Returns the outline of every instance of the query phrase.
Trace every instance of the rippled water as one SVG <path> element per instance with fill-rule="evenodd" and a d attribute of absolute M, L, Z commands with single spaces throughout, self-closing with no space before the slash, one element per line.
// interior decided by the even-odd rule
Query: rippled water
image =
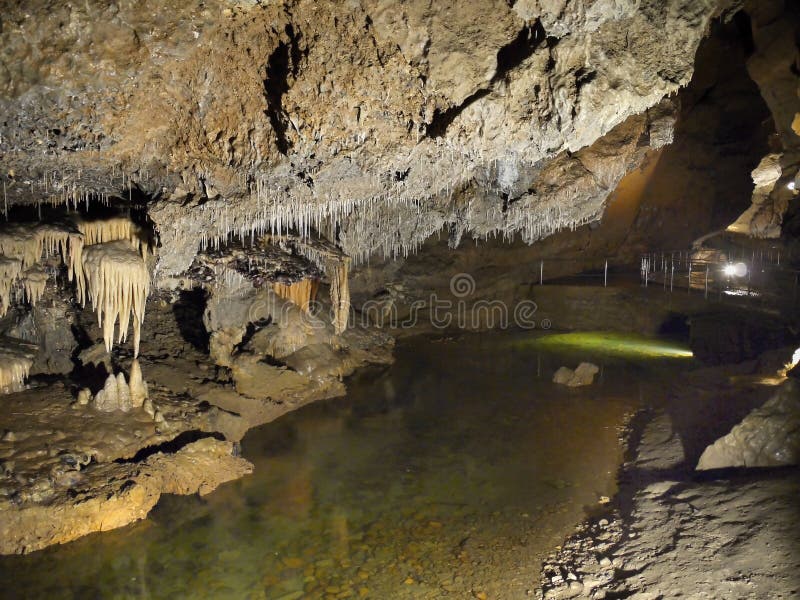
<path fill-rule="evenodd" d="M 242 444 L 244 455 L 255 464 L 255 475 L 225 485 L 207 497 L 165 497 L 147 520 L 113 532 L 92 535 L 72 543 L 25 556 L 0 559 L 3 598 L 243 598 L 264 599 L 331 598 L 522 598 L 537 585 L 539 562 L 603 496 L 614 495 L 614 473 L 620 460 L 619 428 L 643 397 L 657 394 L 681 360 L 603 353 L 602 345 L 531 343 L 530 335 L 470 335 L 456 341 L 411 340 L 399 345 L 396 364 L 385 370 L 364 372 L 350 383 L 348 397 L 309 406 L 249 432 Z M 550 383 L 555 368 L 590 358 L 604 367 L 599 381 L 589 388 L 569 389 Z"/>

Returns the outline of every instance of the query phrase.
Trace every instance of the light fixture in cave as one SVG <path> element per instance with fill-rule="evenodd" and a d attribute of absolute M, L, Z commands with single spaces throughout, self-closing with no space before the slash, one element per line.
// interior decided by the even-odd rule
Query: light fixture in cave
<path fill-rule="evenodd" d="M 796 190 L 796 185 L 795 181 L 792 181 L 787 184 L 787 189 L 794 191 Z"/>
<path fill-rule="evenodd" d="M 790 362 L 784 365 L 784 368 L 782 372 L 784 376 L 790 371 L 796 367 L 800 362 L 800 348 L 797 348 L 794 352 Z"/>
<path fill-rule="evenodd" d="M 723 269 L 724 274 L 729 277 L 744 277 L 747 273 L 747 267 L 745 263 L 741 262 L 737 263 L 730 263 L 726 265 Z"/>

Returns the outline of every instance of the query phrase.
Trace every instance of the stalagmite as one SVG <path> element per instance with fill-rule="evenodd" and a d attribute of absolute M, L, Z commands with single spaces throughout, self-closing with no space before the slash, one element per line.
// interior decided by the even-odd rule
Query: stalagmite
<path fill-rule="evenodd" d="M 98 323 L 102 329 L 106 349 L 110 352 L 113 345 L 115 324 L 119 318 L 118 342 L 124 342 L 127 338 L 128 324 L 133 316 L 134 355 L 138 356 L 141 326 L 144 317 L 146 299 L 149 292 L 150 275 L 144 260 L 128 241 L 117 241 L 85 247 L 83 254 L 83 267 L 89 297 L 98 316 Z"/>
<path fill-rule="evenodd" d="M 117 378 L 112 374 L 107 377 L 104 388 L 97 393 L 94 398 L 94 405 L 97 410 L 104 412 L 111 412 L 119 409 L 118 388 Z"/>
<path fill-rule="evenodd" d="M 119 409 L 127 413 L 132 407 L 130 389 L 125 378 L 124 374 L 121 372 L 117 374 L 117 388 Z"/>
<path fill-rule="evenodd" d="M 131 404 L 133 408 L 140 408 L 148 398 L 148 390 L 146 382 L 143 379 L 142 372 L 138 360 L 134 359 L 131 366 L 129 384 Z"/>
<path fill-rule="evenodd" d="M 25 299 L 31 306 L 35 306 L 39 299 L 43 296 L 46 286 L 48 278 L 48 274 L 40 266 L 35 266 L 26 270 L 21 277 Z"/>
<path fill-rule="evenodd" d="M 37 348 L 35 345 L 3 336 L 0 340 L 0 394 L 5 394 L 20 391 L 25 380 L 29 374 Z"/>
<path fill-rule="evenodd" d="M 103 412 L 121 411 L 128 412 L 133 408 L 140 408 L 147 399 L 148 395 L 146 384 L 143 380 L 141 371 L 138 361 L 134 359 L 130 374 L 130 385 L 126 380 L 124 373 L 110 374 L 107 378 L 103 388 L 94 397 L 94 407 Z M 82 396 L 79 395 L 79 403 Z"/>
<path fill-rule="evenodd" d="M 310 308 L 310 303 L 315 299 L 318 286 L 318 281 L 311 279 L 305 279 L 298 282 L 287 284 L 276 282 L 272 284 L 273 290 L 279 297 L 290 301 L 299 306 L 303 311 L 308 312 Z"/>

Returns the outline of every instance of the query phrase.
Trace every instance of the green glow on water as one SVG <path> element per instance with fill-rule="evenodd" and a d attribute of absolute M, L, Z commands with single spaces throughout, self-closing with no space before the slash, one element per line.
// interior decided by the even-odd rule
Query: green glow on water
<path fill-rule="evenodd" d="M 523 347 L 553 350 L 582 350 L 607 356 L 627 358 L 649 359 L 668 358 L 693 358 L 693 353 L 687 347 L 671 341 L 660 338 L 655 338 L 634 334 L 610 332 L 578 332 L 553 334 L 535 338 L 520 343 Z"/>

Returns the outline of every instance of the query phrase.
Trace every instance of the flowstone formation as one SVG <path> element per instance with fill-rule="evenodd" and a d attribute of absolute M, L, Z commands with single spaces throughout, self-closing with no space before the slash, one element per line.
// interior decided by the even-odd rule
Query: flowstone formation
<path fill-rule="evenodd" d="M 464 4 L 370 0 L 354 5 L 312 2 L 146 2 L 135 6 L 102 1 L 62 6 L 39 0 L 6 10 L 0 41 L 7 50 L 0 69 L 0 108 L 7 117 L 0 126 L 0 163 L 7 205 L 49 202 L 74 206 L 83 202 L 145 195 L 162 244 L 156 278 L 164 286 L 189 267 L 200 246 L 263 233 L 326 237 L 358 265 L 375 253 L 394 257 L 412 252 L 434 233 L 446 230 L 454 247 L 464 237 L 519 236 L 529 244 L 559 230 L 597 221 L 615 184 L 643 158 L 606 154 L 575 160 L 572 156 L 640 117 L 646 121 L 640 145 L 658 148 L 671 140 L 672 110 L 658 104 L 691 80 L 695 50 L 714 18 L 728 18 L 739 3 L 726 0 L 615 2 L 484 1 Z"/>

